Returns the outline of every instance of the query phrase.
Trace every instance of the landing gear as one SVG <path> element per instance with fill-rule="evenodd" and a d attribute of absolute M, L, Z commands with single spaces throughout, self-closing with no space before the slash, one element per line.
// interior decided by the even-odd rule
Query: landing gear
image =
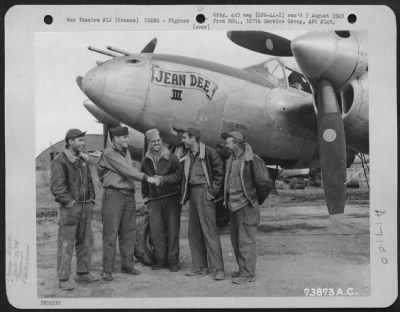
<path fill-rule="evenodd" d="M 154 264 L 155 262 L 154 248 L 151 241 L 150 230 L 150 217 L 147 213 L 142 219 L 137 222 L 135 252 L 134 252 L 136 259 L 145 265 L 150 266 Z"/>

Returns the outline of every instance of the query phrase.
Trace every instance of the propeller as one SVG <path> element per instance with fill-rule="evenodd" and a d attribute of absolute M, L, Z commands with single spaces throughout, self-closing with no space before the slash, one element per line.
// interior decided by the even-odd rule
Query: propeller
<path fill-rule="evenodd" d="M 157 43 L 157 38 L 152 39 L 142 50 L 141 53 L 153 53 L 156 47 Z"/>
<path fill-rule="evenodd" d="M 346 147 L 344 127 L 341 113 L 333 85 L 327 80 L 322 79 L 317 83 L 316 90 L 317 88 L 316 100 L 318 108 L 318 136 L 319 154 L 324 190 L 329 213 L 334 214 L 343 213 L 345 204 L 346 190 L 345 184 L 346 178 Z"/>
<path fill-rule="evenodd" d="M 269 55 L 280 56 L 293 56 L 291 48 L 291 41 L 283 37 L 270 33 L 262 31 L 230 31 L 226 34 L 230 40 L 236 44 L 250 50 L 261 53 Z"/>
<path fill-rule="evenodd" d="M 103 149 L 106 149 L 108 140 L 109 130 L 109 125 L 107 123 L 103 123 Z"/>
<path fill-rule="evenodd" d="M 330 214 L 338 214 L 344 212 L 346 192 L 345 184 L 346 178 L 346 147 L 344 126 L 339 105 L 336 94 L 335 85 L 338 86 L 343 80 L 332 65 L 337 55 L 335 38 L 331 34 L 315 33 L 306 34 L 292 41 L 271 33 L 259 31 L 230 31 L 227 36 L 235 43 L 247 49 L 269 55 L 282 56 L 294 56 L 299 66 L 313 87 L 316 106 L 318 111 L 317 116 L 318 140 L 320 164 L 328 210 Z M 341 63 L 352 64 L 353 56 L 339 55 Z"/>
<path fill-rule="evenodd" d="M 147 152 L 148 148 L 148 142 L 145 134 L 143 141 L 143 143 L 144 141 L 143 146 L 142 158 L 143 160 Z"/>

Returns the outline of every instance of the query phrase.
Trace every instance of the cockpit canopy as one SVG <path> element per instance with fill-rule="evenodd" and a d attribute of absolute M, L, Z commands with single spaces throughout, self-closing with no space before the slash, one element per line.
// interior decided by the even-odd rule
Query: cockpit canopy
<path fill-rule="evenodd" d="M 259 74 L 265 79 L 283 88 L 294 88 L 308 93 L 312 93 L 310 85 L 306 79 L 303 74 L 287 66 L 279 59 L 274 58 L 268 61 L 246 68 L 248 71 L 253 71 Z"/>

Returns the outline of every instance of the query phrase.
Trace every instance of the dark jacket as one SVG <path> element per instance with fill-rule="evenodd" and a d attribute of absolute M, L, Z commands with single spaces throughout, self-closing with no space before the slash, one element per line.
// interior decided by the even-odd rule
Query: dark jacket
<path fill-rule="evenodd" d="M 51 179 L 50 186 L 51 192 L 55 197 L 55 201 L 59 203 L 62 207 L 72 203 L 73 201 L 81 203 L 86 202 L 94 202 L 95 196 L 95 192 L 90 170 L 87 161 L 89 157 L 81 153 L 78 157 L 74 155 L 68 150 L 64 149 L 53 161 L 51 164 Z"/>
<path fill-rule="evenodd" d="M 166 147 L 162 147 L 160 158 L 156 164 L 150 152 L 147 152 L 141 164 L 141 171 L 151 177 L 156 175 L 161 176 L 161 184 L 158 186 L 142 181 L 142 195 L 144 200 L 151 200 L 159 198 L 162 198 L 178 194 L 179 192 L 182 173 L 181 165 L 176 155 L 170 152 Z"/>
<path fill-rule="evenodd" d="M 256 208 L 258 205 L 263 203 L 272 188 L 272 181 L 269 179 L 268 172 L 263 161 L 258 155 L 254 154 L 250 145 L 245 143 L 245 150 L 243 159 L 240 168 L 240 176 L 245 196 L 249 201 L 252 207 Z M 229 176 L 232 163 L 232 156 L 226 161 L 226 170 L 225 181 L 228 181 L 228 176 Z M 224 201 L 227 202 L 227 186 L 225 182 L 224 189 Z"/>
<path fill-rule="evenodd" d="M 208 187 L 209 199 L 213 199 L 215 201 L 221 200 L 223 197 L 224 171 L 224 167 L 223 162 L 218 153 L 213 149 L 207 146 L 203 143 L 199 141 L 199 158 L 202 166 L 205 173 L 206 178 Z M 189 152 L 179 160 L 183 163 L 183 172 L 181 192 L 181 205 L 188 199 L 188 183 L 189 173 L 191 165 L 191 158 Z"/>

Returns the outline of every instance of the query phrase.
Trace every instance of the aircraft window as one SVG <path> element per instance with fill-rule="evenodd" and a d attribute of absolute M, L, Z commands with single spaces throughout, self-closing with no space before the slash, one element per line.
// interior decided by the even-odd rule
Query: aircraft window
<path fill-rule="evenodd" d="M 140 60 L 134 59 L 130 59 L 125 62 L 130 63 L 135 63 L 133 64 L 138 63 L 140 62 Z"/>
<path fill-rule="evenodd" d="M 268 72 L 272 74 L 278 78 L 279 79 L 280 79 L 284 78 L 284 74 L 281 66 L 279 62 L 275 61 L 270 61 L 272 62 L 265 63 L 264 67 L 268 70 Z"/>
<path fill-rule="evenodd" d="M 288 82 L 290 87 L 309 93 L 311 93 L 311 88 L 308 82 L 302 74 L 298 72 L 292 70 L 288 68 L 285 68 L 286 74 L 288 78 Z"/>
<path fill-rule="evenodd" d="M 349 38 L 350 36 L 350 32 L 348 31 L 335 31 L 336 34 L 340 37 L 345 38 Z"/>
<path fill-rule="evenodd" d="M 285 74 L 281 65 L 278 61 L 274 60 L 273 60 L 264 64 L 264 73 L 262 73 L 267 79 L 271 80 L 275 83 L 281 85 L 282 87 L 286 87 L 285 80 Z"/>

